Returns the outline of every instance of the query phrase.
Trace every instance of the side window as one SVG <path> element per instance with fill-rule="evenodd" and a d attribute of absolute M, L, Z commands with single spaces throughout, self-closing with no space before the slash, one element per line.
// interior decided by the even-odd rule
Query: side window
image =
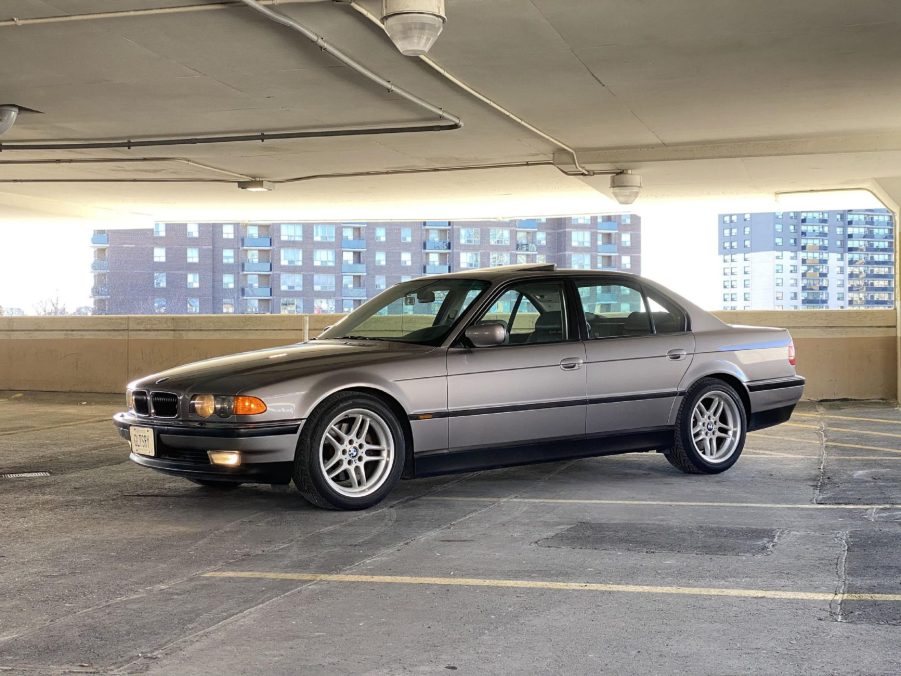
<path fill-rule="evenodd" d="M 683 332 L 686 327 L 686 319 L 684 314 L 681 310 L 666 299 L 661 297 L 648 294 L 648 303 L 650 307 L 655 330 L 657 334 L 676 333 Z"/>
<path fill-rule="evenodd" d="M 567 324 L 564 297 L 564 287 L 562 282 L 530 282 L 517 285 L 504 292 L 475 323 L 498 322 L 502 323 L 507 331 L 508 344 L 534 344 L 556 342 L 561 342 L 567 339 Z"/>
<path fill-rule="evenodd" d="M 617 337 L 649 335 L 652 330 L 642 294 L 638 289 L 624 283 L 581 283 L 578 288 L 590 338 L 595 339 Z"/>

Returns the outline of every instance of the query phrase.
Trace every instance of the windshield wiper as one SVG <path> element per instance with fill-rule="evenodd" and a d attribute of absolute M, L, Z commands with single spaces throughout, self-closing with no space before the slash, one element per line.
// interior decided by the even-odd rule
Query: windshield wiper
<path fill-rule="evenodd" d="M 385 339 L 376 337 L 367 336 L 351 335 L 345 335 L 340 337 L 341 339 L 358 340 L 364 340 L 381 341 Z"/>

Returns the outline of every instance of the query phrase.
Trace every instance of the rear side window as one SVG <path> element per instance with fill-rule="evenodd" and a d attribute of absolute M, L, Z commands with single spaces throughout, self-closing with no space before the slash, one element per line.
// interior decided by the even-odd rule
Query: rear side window
<path fill-rule="evenodd" d="M 655 330 L 657 334 L 678 333 L 686 331 L 686 318 L 684 312 L 667 299 L 652 293 L 648 295 L 648 301 Z"/>
<path fill-rule="evenodd" d="M 604 283 L 582 283 L 578 285 L 578 291 L 587 324 L 589 338 L 594 339 L 617 337 L 650 335 L 651 325 L 642 293 L 634 286 L 624 283 Z"/>

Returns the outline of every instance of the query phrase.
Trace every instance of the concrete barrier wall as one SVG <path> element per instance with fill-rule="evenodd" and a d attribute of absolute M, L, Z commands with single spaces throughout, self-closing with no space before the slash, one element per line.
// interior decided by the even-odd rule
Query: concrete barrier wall
<path fill-rule="evenodd" d="M 187 362 L 230 353 L 303 341 L 305 321 L 311 337 L 318 335 L 324 327 L 339 319 L 341 315 L 275 316 L 217 315 L 213 316 L 129 316 L 0 318 L 0 390 L 122 392 L 126 383 L 133 378 Z M 717 314 L 728 323 L 786 327 L 792 332 L 797 350 L 799 372 L 809 380 L 805 395 L 812 399 L 896 399 L 898 338 L 895 311 L 877 311 L 725 312 Z"/>

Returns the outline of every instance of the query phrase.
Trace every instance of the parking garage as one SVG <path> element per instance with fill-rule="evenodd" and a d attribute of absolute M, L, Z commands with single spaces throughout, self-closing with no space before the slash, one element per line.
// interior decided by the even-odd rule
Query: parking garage
<path fill-rule="evenodd" d="M 0 317 L 0 671 L 15 673 L 621 673 L 689 671 L 699 673 L 894 673 L 901 658 L 901 507 L 898 304 L 880 309 L 718 311 L 729 324 L 787 327 L 793 337 L 805 397 L 786 424 L 750 433 L 738 464 L 722 475 L 682 475 L 655 452 L 578 459 L 402 481 L 382 504 L 356 513 L 319 510 L 287 485 L 249 484 L 225 493 L 136 467 L 111 422 L 132 379 L 199 359 L 309 340 L 340 318 L 329 314 Z M 0 31 L 17 65 L 0 76 L 5 131 L 0 138 L 0 233 L 35 232 L 30 246 L 0 249 L 0 259 L 41 258 L 45 224 L 103 229 L 168 223 L 330 222 L 464 220 L 691 210 L 750 212 L 814 208 L 818 200 L 865 194 L 897 219 L 901 193 L 899 17 L 890 2 L 723 3 L 712 12 L 706 3 L 540 1 L 278 2 L 15 0 L 0 10 Z M 703 226 L 674 218 L 673 228 L 644 231 L 644 239 L 698 238 Z M 412 45 L 392 16 L 424 15 L 431 32 Z M 661 257 L 660 274 L 677 286 L 694 261 Z"/>

